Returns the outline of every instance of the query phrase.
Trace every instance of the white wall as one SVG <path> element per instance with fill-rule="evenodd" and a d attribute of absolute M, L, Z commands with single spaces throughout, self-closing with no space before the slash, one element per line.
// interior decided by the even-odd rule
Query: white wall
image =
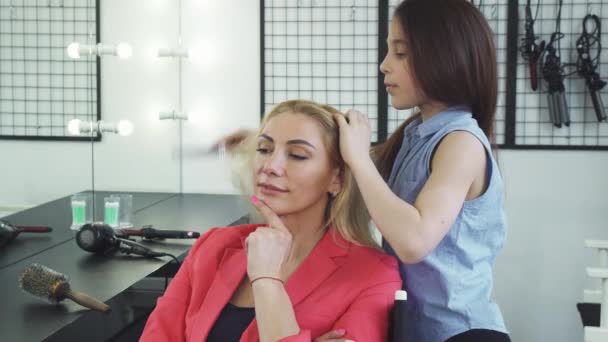
<path fill-rule="evenodd" d="M 69 142 L 47 141 L 43 142 L 0 140 L 0 156 L 3 165 L 0 172 L 0 207 L 7 207 L 30 206 L 48 201 L 85 189 L 91 188 L 91 143 L 85 142 Z"/>
<path fill-rule="evenodd" d="M 500 151 L 500 161 L 506 184 L 507 210 L 510 225 L 507 244 L 497 263 L 495 289 L 497 299 L 503 310 L 514 341 L 542 341 L 563 342 L 582 341 L 582 329 L 575 305 L 582 297 L 583 288 L 594 284 L 585 276 L 584 267 L 596 263 L 596 256 L 582 246 L 585 238 L 608 238 L 608 152 Z M 102 40 L 109 42 L 128 41 L 134 46 L 134 57 L 127 62 L 104 56 L 102 68 L 102 107 L 104 119 L 115 120 L 128 117 L 135 125 L 135 134 L 127 138 L 105 134 L 103 142 L 95 144 L 96 188 L 150 191 L 179 191 L 179 163 L 173 152 L 179 144 L 179 123 L 156 120 L 156 112 L 178 106 L 176 61 L 153 59 L 154 48 L 174 45 L 177 35 L 177 0 L 137 1 L 103 0 L 102 5 Z M 192 61 L 184 61 L 183 84 L 183 107 L 192 112 L 194 117 L 183 125 L 183 142 L 186 147 L 198 144 L 206 145 L 222 134 L 238 127 L 254 127 L 259 119 L 259 2 L 250 0 L 227 0 L 217 1 L 183 0 L 183 27 L 185 44 L 194 48 L 199 56 Z M 0 180 L 0 204 L 37 204 L 90 186 L 90 144 L 77 143 L 0 141 L 0 151 L 5 165 Z M 184 160 L 183 183 L 185 192 L 229 193 L 234 191 L 229 179 L 227 167 L 215 157 Z"/>
<path fill-rule="evenodd" d="M 560 342 L 583 341 L 581 320 L 574 304 L 582 300 L 583 289 L 598 285 L 586 277 L 585 266 L 597 266 L 598 256 L 584 247 L 583 241 L 590 238 L 608 239 L 608 203 L 607 199 L 608 181 L 608 152 L 549 152 L 527 151 L 500 151 L 499 156 L 506 184 L 506 206 L 509 223 L 509 230 L 505 249 L 498 259 L 495 271 L 495 292 L 515 341 L 551 341 Z"/>
<path fill-rule="evenodd" d="M 234 0 L 208 1 L 184 0 L 184 40 L 194 45 L 198 58 L 195 63 L 184 63 L 184 106 L 195 114 L 193 120 L 184 125 L 184 147 L 200 145 L 207 146 L 219 137 L 239 127 L 256 128 L 260 118 L 260 24 L 259 1 Z M 184 192 L 234 193 L 227 163 L 219 161 L 215 156 L 204 158 L 185 158 L 183 178 L 184 184 Z"/>

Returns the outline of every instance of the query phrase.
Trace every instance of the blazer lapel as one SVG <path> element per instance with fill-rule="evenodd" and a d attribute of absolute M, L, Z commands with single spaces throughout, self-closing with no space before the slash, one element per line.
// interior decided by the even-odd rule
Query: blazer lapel
<path fill-rule="evenodd" d="M 246 257 L 246 251 L 242 248 L 227 248 L 219 264 L 214 278 L 206 296 L 199 310 L 198 316 L 195 320 L 190 340 L 195 341 L 204 341 L 225 305 L 227 304 L 245 275 L 247 262 Z"/>
<path fill-rule="evenodd" d="M 340 266 L 332 258 L 348 254 L 349 244 L 331 229 L 321 240 L 308 256 L 291 276 L 286 283 L 286 290 L 294 308 L 314 290 Z M 255 318 L 242 335 L 240 341 L 245 342 L 259 341 L 259 334 Z"/>
<path fill-rule="evenodd" d="M 286 284 L 286 288 L 294 308 L 324 281 L 328 277 L 340 266 L 335 262 L 334 257 L 344 256 L 348 253 L 349 243 L 345 241 L 331 228 L 288 280 Z"/>

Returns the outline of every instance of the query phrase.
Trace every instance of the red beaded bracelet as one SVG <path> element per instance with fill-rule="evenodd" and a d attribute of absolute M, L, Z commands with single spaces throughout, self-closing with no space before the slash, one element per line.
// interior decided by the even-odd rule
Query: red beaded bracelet
<path fill-rule="evenodd" d="M 250 283 L 252 286 L 254 282 L 261 279 L 270 279 L 275 280 L 281 282 L 284 286 L 284 281 L 282 279 L 274 277 L 266 276 L 263 276 L 255 278 L 250 281 Z"/>

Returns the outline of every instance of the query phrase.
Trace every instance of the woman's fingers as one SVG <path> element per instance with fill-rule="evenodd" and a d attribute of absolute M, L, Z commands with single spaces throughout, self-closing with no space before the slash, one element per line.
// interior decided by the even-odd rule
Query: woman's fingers
<path fill-rule="evenodd" d="M 265 218 L 268 225 L 272 228 L 278 229 L 284 231 L 289 232 L 289 231 L 282 221 L 274 211 L 270 208 L 260 199 L 254 195 L 250 199 L 252 204 L 261 215 Z"/>

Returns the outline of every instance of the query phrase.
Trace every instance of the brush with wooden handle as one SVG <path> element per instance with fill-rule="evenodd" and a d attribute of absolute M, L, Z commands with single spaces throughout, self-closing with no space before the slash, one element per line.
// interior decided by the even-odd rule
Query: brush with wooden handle
<path fill-rule="evenodd" d="M 46 299 L 52 303 L 57 303 L 68 298 L 81 305 L 90 309 L 104 313 L 110 312 L 110 307 L 104 303 L 97 300 L 83 293 L 75 291 L 71 289 L 66 276 L 45 266 L 34 263 L 26 267 L 22 272 L 19 279 L 19 284 L 23 290 L 35 296 Z"/>

